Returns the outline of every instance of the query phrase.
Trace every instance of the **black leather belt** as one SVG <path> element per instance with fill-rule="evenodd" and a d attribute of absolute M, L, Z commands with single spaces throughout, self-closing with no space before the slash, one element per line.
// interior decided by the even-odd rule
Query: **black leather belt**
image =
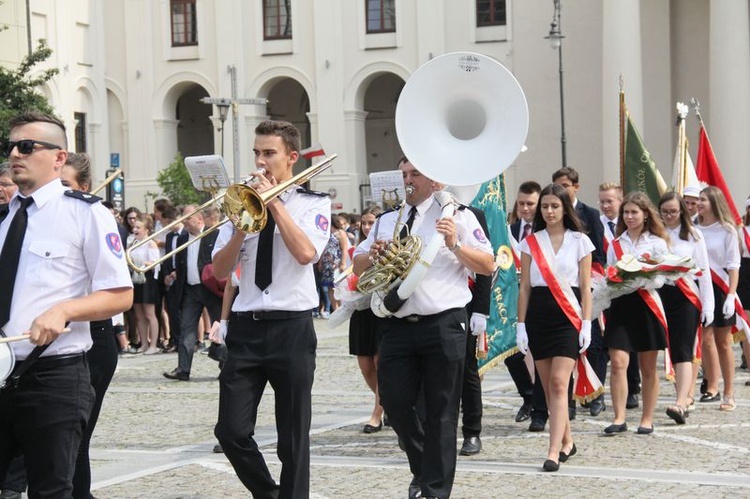
<path fill-rule="evenodd" d="M 252 319 L 256 321 L 267 321 L 296 319 L 306 317 L 311 317 L 312 313 L 311 310 L 305 310 L 303 311 L 258 311 L 250 312 L 252 311 L 231 312 L 236 317 L 242 319 Z"/>
<path fill-rule="evenodd" d="M 393 319 L 411 323 L 416 323 L 426 321 L 433 320 L 445 315 L 461 310 L 463 308 L 453 308 L 435 314 L 429 315 L 422 315 L 414 314 L 403 317 L 398 317 L 392 316 L 391 318 Z"/>
<path fill-rule="evenodd" d="M 84 361 L 87 356 L 83 351 L 78 353 L 66 354 L 43 357 L 39 357 L 30 364 L 27 364 L 25 360 L 21 360 L 19 364 L 17 364 L 5 383 L 5 387 L 13 389 L 17 388 L 21 378 L 24 374 L 35 371 L 40 368 L 47 369 L 75 365 Z"/>

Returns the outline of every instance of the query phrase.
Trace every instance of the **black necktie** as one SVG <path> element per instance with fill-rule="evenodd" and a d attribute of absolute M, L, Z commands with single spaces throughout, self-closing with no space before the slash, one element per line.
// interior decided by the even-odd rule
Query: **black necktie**
<path fill-rule="evenodd" d="M 267 224 L 261 231 L 259 235 L 256 262 L 255 283 L 259 289 L 264 290 L 272 283 L 272 259 L 273 241 L 275 226 L 275 221 L 269 210 Z"/>
<path fill-rule="evenodd" d="M 417 210 L 415 206 L 412 206 L 410 210 L 408 218 L 405 225 L 403 226 L 399 236 L 400 239 L 406 238 L 409 234 L 416 216 Z"/>
<path fill-rule="evenodd" d="M 523 229 L 522 238 L 521 236 L 521 241 L 527 237 L 531 234 L 532 230 L 531 224 L 526 224 Z"/>
<path fill-rule="evenodd" d="M 612 234 L 614 235 L 615 231 L 615 223 L 612 221 L 608 221 L 607 223 L 609 227 Z"/>
<path fill-rule="evenodd" d="M 27 209 L 33 202 L 33 197 L 28 197 L 23 199 L 19 198 L 21 205 L 11 222 L 0 256 L 0 327 L 4 326 L 9 320 L 13 291 L 23 242 L 27 226 L 28 218 Z"/>

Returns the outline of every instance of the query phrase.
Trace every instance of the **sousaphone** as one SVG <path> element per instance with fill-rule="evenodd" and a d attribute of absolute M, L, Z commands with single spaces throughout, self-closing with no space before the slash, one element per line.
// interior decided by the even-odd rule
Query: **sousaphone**
<path fill-rule="evenodd" d="M 524 93 L 516 79 L 506 67 L 488 56 L 470 52 L 455 52 L 439 56 L 420 66 L 405 84 L 397 104 L 395 122 L 397 135 L 403 152 L 416 169 L 431 179 L 446 185 L 461 186 L 477 185 L 494 178 L 511 165 L 523 148 L 528 129 L 528 108 Z M 379 316 L 390 316 L 406 301 L 424 276 L 444 239 L 442 235 L 436 234 L 420 252 L 412 255 L 413 262 L 402 262 L 403 254 L 399 249 L 410 244 L 394 235 L 394 241 L 385 254 L 398 254 L 399 264 L 395 266 L 385 256 L 359 277 L 359 291 L 372 293 L 372 309 Z M 456 205 L 446 192 L 435 197 L 443 208 L 442 217 L 452 216 Z M 392 271 L 394 267 L 406 268 L 405 273 L 400 275 Z"/>

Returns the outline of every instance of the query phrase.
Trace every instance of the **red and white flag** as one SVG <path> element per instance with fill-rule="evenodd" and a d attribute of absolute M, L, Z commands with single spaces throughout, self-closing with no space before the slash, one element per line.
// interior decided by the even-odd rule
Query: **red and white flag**
<path fill-rule="evenodd" d="M 701 123 L 697 157 L 696 173 L 699 180 L 707 185 L 714 186 L 721 190 L 725 197 L 728 205 L 737 224 L 742 224 L 742 220 L 729 190 L 720 169 L 710 142 L 704 125 Z"/>
<path fill-rule="evenodd" d="M 315 157 L 320 156 L 325 156 L 325 151 L 319 143 L 317 143 L 307 148 L 300 151 L 300 155 L 304 158 L 309 160 Z"/>

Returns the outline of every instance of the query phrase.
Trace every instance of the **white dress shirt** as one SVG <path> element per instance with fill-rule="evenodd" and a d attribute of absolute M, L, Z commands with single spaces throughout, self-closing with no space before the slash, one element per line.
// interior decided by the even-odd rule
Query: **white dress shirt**
<path fill-rule="evenodd" d="M 546 255 L 549 266 L 554 270 L 558 277 L 565 280 L 572 287 L 579 287 L 579 261 L 593 252 L 595 248 L 589 237 L 581 232 L 566 230 L 564 234 L 563 242 L 557 253 L 553 255 L 550 261 L 550 255 Z M 535 287 L 549 286 L 542 275 L 536 260 L 532 257 L 530 269 L 530 286 Z M 535 233 L 541 248 L 553 247 L 548 233 L 546 229 Z M 518 250 L 531 256 L 531 252 L 527 239 L 523 239 Z"/>
<path fill-rule="evenodd" d="M 132 287 L 129 270 L 124 258 L 124 250 L 115 220 L 111 213 L 98 202 L 93 204 L 64 195 L 66 189 L 58 178 L 33 192 L 34 203 L 28 208 L 28 223 L 17 271 L 9 322 L 2 326 L 6 336 L 17 336 L 27 332 L 35 318 L 59 302 L 88 295 L 94 291 Z M 43 356 L 69 354 L 87 351 L 92 344 L 88 322 L 70 322 L 71 332 L 62 334 L 48 347 Z M 11 201 L 8 216 L 0 226 L 0 248 L 4 245 L 10 223 L 20 205 L 17 192 Z M 25 359 L 34 347 L 28 340 L 11 343 L 18 359 Z"/>
<path fill-rule="evenodd" d="M 725 226 L 718 221 L 714 223 L 706 226 L 702 225 L 696 225 L 703 235 L 705 240 L 710 268 L 715 270 L 724 269 L 726 270 L 739 269 L 740 265 L 740 255 L 739 236 L 736 230 Z"/>
<path fill-rule="evenodd" d="M 201 284 L 200 274 L 199 272 L 198 265 L 200 246 L 200 242 L 193 242 L 197 236 L 189 235 L 188 240 L 191 244 L 187 247 L 186 262 L 187 269 L 186 281 L 188 285 L 196 285 Z"/>
<path fill-rule="evenodd" d="M 678 256 L 686 256 L 691 258 L 697 267 L 701 269 L 702 274 L 695 279 L 699 284 L 700 298 L 704 309 L 714 311 L 714 300 L 711 276 L 705 241 L 701 234 L 696 230 L 698 239 L 691 233 L 686 241 L 680 238 L 680 227 L 679 225 L 673 229 L 667 229 L 670 236 L 670 252 Z"/>
<path fill-rule="evenodd" d="M 311 310 L 319 305 L 319 297 L 314 277 L 313 264 L 300 265 L 285 246 L 277 225 L 274 234 L 272 261 L 272 283 L 262 292 L 255 284 L 255 268 L 259 233 L 246 235 L 238 260 L 241 267 L 239 293 L 232 307 L 232 311 L 298 311 Z M 316 251 L 314 262 L 318 260 L 329 239 L 330 231 L 330 199 L 326 196 L 311 194 L 295 189 L 291 189 L 279 197 L 290 216 L 311 241 Z M 231 238 L 235 228 L 232 223 L 222 225 L 213 251 L 213 255 L 225 247 Z"/>
<path fill-rule="evenodd" d="M 452 308 L 463 307 L 471 300 L 472 296 L 468 286 L 468 270 L 447 247 L 443 244 L 421 283 L 407 301 L 394 315 L 399 318 L 414 314 L 423 315 L 432 315 Z M 458 240 L 466 247 L 479 249 L 492 255 L 492 247 L 474 214 L 468 208 L 456 212 L 453 218 L 456 226 Z M 412 226 L 411 234 L 421 237 L 424 245 L 428 244 L 431 239 L 437 232 L 435 225 L 441 214 L 441 207 L 432 196 L 417 206 L 417 215 Z M 354 256 L 368 253 L 371 245 L 377 240 L 392 240 L 394 229 L 399 221 L 399 211 L 385 212 L 370 232 L 367 239 L 356 248 Z M 410 208 L 408 204 L 403 211 L 403 218 L 400 222 L 405 223 Z"/>
<path fill-rule="evenodd" d="M 663 239 L 650 233 L 651 232 L 645 231 L 639 236 L 635 242 L 631 240 L 626 230 L 616 240 L 620 241 L 623 254 L 629 254 L 637 256 L 641 256 L 647 253 L 651 256 L 660 256 L 668 253 L 668 249 L 667 242 Z M 616 264 L 619 259 L 615 256 L 614 245 L 610 245 L 607 254 L 607 265 L 610 266 Z"/>

